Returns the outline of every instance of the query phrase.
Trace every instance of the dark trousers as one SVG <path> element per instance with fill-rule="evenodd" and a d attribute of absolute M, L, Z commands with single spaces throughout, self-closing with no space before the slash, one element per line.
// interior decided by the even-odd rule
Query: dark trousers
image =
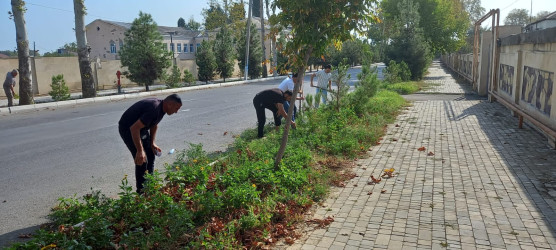
<path fill-rule="evenodd" d="M 141 165 L 136 165 L 135 168 L 136 185 L 138 193 L 142 193 L 143 185 L 145 181 L 145 175 L 147 170 L 149 174 L 152 174 L 154 170 L 154 165 L 155 155 L 151 147 L 151 138 L 148 132 L 145 134 L 141 134 L 141 139 L 142 143 L 147 159 L 147 161 Z M 133 141 L 130 130 L 125 128 L 123 130 L 120 126 L 119 131 L 120 135 L 127 147 L 131 153 L 134 160 L 137 152 L 137 150 Z"/>
<path fill-rule="evenodd" d="M 253 100 L 254 108 L 255 106 L 257 116 L 258 124 L 258 138 L 262 138 L 264 134 L 264 126 L 266 122 L 265 109 L 265 108 L 262 101 L 258 100 L 257 96 Z M 274 118 L 276 127 L 281 125 L 281 118 L 278 116 L 276 111 L 271 110 L 273 113 Z"/>

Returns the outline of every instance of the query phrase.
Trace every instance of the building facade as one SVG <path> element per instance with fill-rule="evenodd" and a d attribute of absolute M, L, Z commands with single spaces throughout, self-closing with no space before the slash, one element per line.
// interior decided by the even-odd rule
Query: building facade
<path fill-rule="evenodd" d="M 120 60 L 118 53 L 123 46 L 126 31 L 131 27 L 131 23 L 117 22 L 98 19 L 86 25 L 87 42 L 91 49 L 90 54 L 90 59 L 98 58 L 102 60 Z M 174 51 L 174 58 L 184 60 L 195 59 L 195 52 L 203 40 L 208 40 L 208 36 L 205 32 L 199 31 L 186 30 L 180 27 L 174 27 L 158 26 L 158 30 L 163 38 L 163 42 L 168 51 Z"/>

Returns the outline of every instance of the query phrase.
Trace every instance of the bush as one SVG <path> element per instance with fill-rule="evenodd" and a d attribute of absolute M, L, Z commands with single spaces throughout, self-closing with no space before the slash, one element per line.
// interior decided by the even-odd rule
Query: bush
<path fill-rule="evenodd" d="M 411 72 L 407 64 L 403 61 L 399 62 L 401 63 L 396 63 L 396 61 L 391 60 L 388 64 L 387 68 L 386 68 L 384 73 L 385 75 L 385 81 L 389 83 L 396 83 L 404 81 L 409 81 L 411 78 Z"/>
<path fill-rule="evenodd" d="M 68 100 L 71 98 L 69 89 L 66 85 L 65 81 L 63 77 L 63 74 L 59 74 L 61 75 L 52 76 L 52 82 L 50 86 L 52 90 L 48 93 L 55 101 L 59 101 Z"/>
<path fill-rule="evenodd" d="M 183 77 L 182 81 L 189 84 L 188 85 L 189 87 L 192 83 L 194 84 L 196 79 L 195 78 L 191 72 L 187 69 L 184 69 L 183 76 Z"/>
<path fill-rule="evenodd" d="M 178 88 L 184 86 L 180 83 L 181 79 L 181 74 L 179 68 L 178 69 L 177 65 L 173 65 L 171 72 L 172 73 L 168 76 L 166 86 L 169 88 Z"/>
<path fill-rule="evenodd" d="M 123 247 L 145 249 L 221 249 L 268 248 L 279 238 L 289 237 L 296 238 L 293 224 L 303 221 L 303 215 L 311 206 L 325 197 L 330 184 L 346 180 L 346 168 L 320 163 L 322 158 L 331 159 L 345 158 L 351 159 L 359 153 L 365 152 L 384 132 L 384 126 L 395 119 L 397 112 L 406 103 L 402 97 L 392 91 L 380 91 L 372 98 L 353 98 L 349 92 L 337 111 L 331 104 L 319 109 L 308 109 L 298 117 L 299 127 L 291 132 L 288 146 L 278 169 L 274 169 L 274 160 L 282 134 L 268 131 L 266 139 L 256 139 L 255 129 L 249 129 L 235 141 L 231 149 L 221 155 L 209 156 L 200 145 L 191 144 L 188 150 L 179 152 L 175 162 L 167 165 L 163 176 L 158 172 L 147 176 L 143 195 L 137 195 L 124 176 L 120 186 L 119 198 L 113 199 L 94 192 L 80 199 L 63 197 L 51 215 L 53 223 L 52 229 L 38 231 L 30 241 L 13 245 L 11 249 L 39 249 L 52 244 L 61 249 L 105 249 Z M 366 88 L 360 93 L 371 93 L 376 91 L 374 79 L 372 83 L 363 83 L 357 88 Z M 364 107 L 359 115 L 352 107 L 355 99 Z"/>

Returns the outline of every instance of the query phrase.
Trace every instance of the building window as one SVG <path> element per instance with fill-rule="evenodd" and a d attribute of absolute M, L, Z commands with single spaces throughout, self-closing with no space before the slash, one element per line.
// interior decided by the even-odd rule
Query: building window
<path fill-rule="evenodd" d="M 197 46 L 197 50 L 200 46 L 200 43 L 197 43 L 196 48 Z"/>
<path fill-rule="evenodd" d="M 177 52 L 180 53 L 181 53 L 181 43 L 178 43 L 177 46 Z"/>
<path fill-rule="evenodd" d="M 110 53 L 114 54 L 117 53 L 116 46 L 117 45 L 113 42 L 111 42 L 110 45 Z"/>
<path fill-rule="evenodd" d="M 183 51 L 185 53 L 189 52 L 188 51 L 188 45 L 186 44 L 184 44 Z"/>
<path fill-rule="evenodd" d="M 190 44 L 190 53 L 194 53 L 194 44 Z"/>
<path fill-rule="evenodd" d="M 171 43 L 170 45 L 170 49 L 173 53 L 174 51 L 174 43 Z"/>
<path fill-rule="evenodd" d="M 123 47 L 123 41 L 120 40 L 119 43 L 120 51 Z"/>

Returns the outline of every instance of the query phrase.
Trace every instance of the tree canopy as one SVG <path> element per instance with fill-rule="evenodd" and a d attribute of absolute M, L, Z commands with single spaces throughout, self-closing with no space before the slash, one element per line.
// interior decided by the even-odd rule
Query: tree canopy
<path fill-rule="evenodd" d="M 153 84 L 154 80 L 163 75 L 164 70 L 170 66 L 171 52 L 167 51 L 162 42 L 162 37 L 158 31 L 157 25 L 153 20 L 151 15 L 146 13 L 140 12 L 139 17 L 134 20 L 129 30 L 125 32 L 124 44 L 122 48 L 119 52 L 121 59 L 122 66 L 128 67 L 127 74 L 130 80 L 139 84 L 146 86 L 146 90 L 149 90 L 148 86 Z"/>
<path fill-rule="evenodd" d="M 177 27 L 181 27 L 184 28 L 185 26 L 185 20 L 181 17 L 180 17 L 177 22 Z"/>
<path fill-rule="evenodd" d="M 198 80 L 207 82 L 214 79 L 215 71 L 217 67 L 215 55 L 213 49 L 211 42 L 204 40 L 198 48 L 196 54 L 196 63 L 198 66 Z"/>
<path fill-rule="evenodd" d="M 219 74 L 224 80 L 232 76 L 234 68 L 235 60 L 235 51 L 232 36 L 228 28 L 224 27 L 219 32 L 216 36 L 214 47 L 215 54 L 217 67 L 216 70 Z"/>
<path fill-rule="evenodd" d="M 204 24 L 205 30 L 213 30 L 217 28 L 223 27 L 226 23 L 227 22 L 227 18 L 226 14 L 223 9 L 218 2 L 212 0 L 209 4 L 209 8 L 207 9 L 203 9 L 202 13 L 204 18 Z"/>
<path fill-rule="evenodd" d="M 418 11 L 421 18 L 420 22 L 420 26 L 423 31 L 424 39 L 429 45 L 433 54 L 455 51 L 465 44 L 465 38 L 469 23 L 468 14 L 463 8 L 462 4 L 457 0 L 412 0 L 419 5 Z M 384 0 L 381 4 L 384 14 L 384 22 L 396 22 L 396 18 L 400 16 L 400 12 L 398 6 L 403 0 Z M 394 29 L 396 32 L 398 29 Z"/>
<path fill-rule="evenodd" d="M 527 10 L 525 9 L 512 9 L 508 14 L 504 20 L 504 24 L 507 25 L 516 25 L 525 26 L 530 21 L 530 17 Z"/>

